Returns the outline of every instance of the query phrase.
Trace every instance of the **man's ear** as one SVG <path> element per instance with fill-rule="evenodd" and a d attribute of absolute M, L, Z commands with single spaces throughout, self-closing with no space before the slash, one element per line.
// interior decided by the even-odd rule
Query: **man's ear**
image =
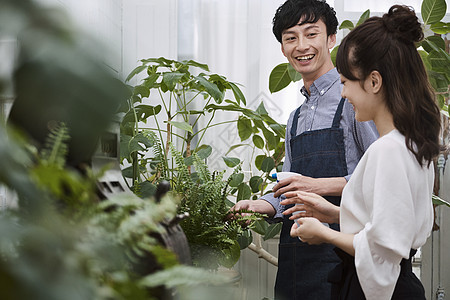
<path fill-rule="evenodd" d="M 369 76 L 371 81 L 371 85 L 372 91 L 373 93 L 377 93 L 381 91 L 381 88 L 383 83 L 383 79 L 380 73 L 379 72 L 374 70 L 374 71 L 371 72 Z"/>
<path fill-rule="evenodd" d="M 336 34 L 332 34 L 327 37 L 328 49 L 330 49 L 330 52 L 331 50 L 336 44 Z"/>

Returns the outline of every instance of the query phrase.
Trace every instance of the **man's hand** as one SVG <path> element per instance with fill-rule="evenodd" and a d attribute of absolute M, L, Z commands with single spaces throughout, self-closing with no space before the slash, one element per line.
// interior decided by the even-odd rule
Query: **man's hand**
<path fill-rule="evenodd" d="M 247 210 L 259 213 L 268 215 L 270 217 L 274 216 L 276 212 L 272 205 L 268 202 L 267 201 L 258 199 L 259 200 L 241 200 L 236 203 L 230 210 L 231 211 Z M 241 213 L 242 216 L 246 216 L 251 215 L 251 213 Z"/>
<path fill-rule="evenodd" d="M 293 175 L 281 180 L 273 187 L 274 197 L 279 197 L 283 194 L 287 192 L 294 191 L 312 191 L 315 184 L 316 179 L 311 177 L 304 176 L 300 175 Z"/>
<path fill-rule="evenodd" d="M 313 217 L 318 219 L 322 222 L 329 223 L 339 223 L 339 218 L 340 208 L 327 201 L 327 200 L 317 194 L 305 192 L 285 192 L 286 199 L 280 202 L 282 205 L 295 204 L 302 204 L 300 205 L 294 205 L 293 207 L 286 210 L 282 213 L 285 215 L 293 214 L 290 218 L 291 220 L 303 217 Z"/>
<path fill-rule="evenodd" d="M 342 193 L 342 191 L 347 182 L 344 177 L 322 178 L 315 178 L 304 176 L 300 175 L 293 175 L 285 179 L 281 180 L 273 187 L 274 197 L 278 197 L 288 192 L 297 192 L 302 191 L 315 193 L 324 196 L 340 196 Z"/>

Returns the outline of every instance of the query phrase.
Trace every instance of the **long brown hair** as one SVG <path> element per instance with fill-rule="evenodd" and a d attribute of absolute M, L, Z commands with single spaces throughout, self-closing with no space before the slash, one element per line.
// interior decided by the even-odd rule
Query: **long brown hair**
<path fill-rule="evenodd" d="M 434 94 L 430 85 L 424 65 L 414 43 L 422 40 L 424 36 L 421 26 L 413 10 L 407 6 L 393 5 L 383 17 L 371 17 L 362 24 L 351 31 L 343 40 L 339 47 L 336 62 L 338 71 L 349 80 L 363 81 L 374 70 L 378 71 L 383 79 L 383 91 L 388 109 L 392 113 L 395 127 L 405 136 L 408 149 L 413 153 L 420 164 L 430 163 L 435 156 L 439 154 L 440 110 L 436 103 Z"/>

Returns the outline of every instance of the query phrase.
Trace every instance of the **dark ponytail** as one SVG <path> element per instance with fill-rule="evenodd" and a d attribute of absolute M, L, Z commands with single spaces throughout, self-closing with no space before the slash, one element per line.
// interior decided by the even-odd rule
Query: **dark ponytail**
<path fill-rule="evenodd" d="M 412 152 L 422 166 L 425 162 L 429 165 L 433 158 L 439 154 L 440 113 L 424 66 L 415 44 L 424 38 L 422 28 L 413 10 L 407 6 L 393 5 L 383 17 L 373 17 L 368 19 L 362 24 L 351 31 L 344 39 L 339 47 L 336 62 L 338 71 L 348 79 L 362 81 L 374 70 L 378 71 L 383 79 L 383 92 L 386 100 L 386 104 L 393 116 L 395 127 L 405 136 L 408 149 Z"/>

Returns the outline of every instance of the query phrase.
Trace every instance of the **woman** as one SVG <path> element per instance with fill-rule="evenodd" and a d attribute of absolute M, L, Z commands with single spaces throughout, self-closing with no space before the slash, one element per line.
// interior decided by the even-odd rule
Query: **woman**
<path fill-rule="evenodd" d="M 340 45 L 337 57 L 337 66 L 343 85 L 342 97 L 346 97 L 354 107 L 357 121 L 373 120 L 380 135 L 379 139 L 371 145 L 362 158 L 342 194 L 341 208 L 337 207 L 315 194 L 303 192 L 288 192 L 282 204 L 300 203 L 304 205 L 285 210 L 286 215 L 298 210 L 305 210 L 295 216 L 301 226 L 292 225 L 291 234 L 310 244 L 332 243 L 343 262 L 330 274 L 329 280 L 334 283 L 332 299 L 425 299 L 423 286 L 412 272 L 411 259 L 417 249 L 424 244 L 432 229 L 433 219 L 432 194 L 434 175 L 432 160 L 439 152 L 440 112 L 429 84 L 424 66 L 414 44 L 424 38 L 422 28 L 414 12 L 406 6 L 393 5 L 384 17 L 372 17 L 350 32 Z M 322 225 L 320 221 L 330 223 L 340 221 L 340 233 Z"/>

